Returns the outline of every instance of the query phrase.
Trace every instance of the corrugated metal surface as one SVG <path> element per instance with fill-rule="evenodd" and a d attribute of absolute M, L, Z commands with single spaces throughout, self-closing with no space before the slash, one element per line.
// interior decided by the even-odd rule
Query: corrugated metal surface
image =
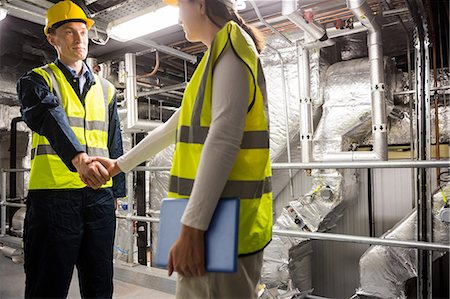
<path fill-rule="evenodd" d="M 325 241 L 313 241 L 313 260 L 312 267 L 314 294 L 321 296 L 333 298 L 348 298 L 353 295 L 359 284 L 359 259 L 368 247 L 367 245 L 356 244 Z M 367 177 L 367 171 L 363 170 L 359 172 L 360 185 L 359 192 L 359 199 L 352 205 L 347 208 L 344 215 L 338 222 L 335 228 L 329 231 L 331 233 L 336 233 L 358 235 L 365 236 L 369 236 Z"/>

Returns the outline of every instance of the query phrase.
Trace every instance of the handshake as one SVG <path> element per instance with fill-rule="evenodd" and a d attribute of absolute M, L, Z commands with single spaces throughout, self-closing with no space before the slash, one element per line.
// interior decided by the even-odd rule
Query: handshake
<path fill-rule="evenodd" d="M 121 171 L 117 164 L 117 160 L 103 157 L 93 157 L 89 156 L 85 153 L 79 153 L 72 159 L 72 163 L 76 169 L 82 181 L 89 187 L 93 189 L 98 189 Z"/>

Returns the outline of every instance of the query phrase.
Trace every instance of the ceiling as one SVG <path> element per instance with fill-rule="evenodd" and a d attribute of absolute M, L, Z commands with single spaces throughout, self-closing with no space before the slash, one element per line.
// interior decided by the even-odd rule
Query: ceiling
<path fill-rule="evenodd" d="M 168 53 L 166 46 L 199 60 L 204 50 L 204 46 L 198 43 L 194 44 L 186 41 L 181 26 L 177 25 L 124 44 L 111 39 L 103 46 L 90 42 L 89 56 L 96 58 L 99 63 L 106 62 L 116 71 L 126 52 L 137 53 L 137 71 L 138 75 L 153 71 L 157 58 L 156 49 L 158 49 L 159 66 L 155 74 L 147 78 L 142 78 L 141 89 L 155 89 L 185 81 L 185 67 L 189 78 L 197 64 L 188 62 Z M 9 16 L 0 23 L 0 81 L 14 81 L 23 73 L 31 68 L 53 61 L 55 57 L 54 49 L 48 44 L 42 30 L 45 10 L 59 0 L 3 0 L 3 5 L 9 12 Z M 412 40 L 413 24 L 404 0 L 367 0 L 376 14 L 384 16 L 380 19 L 383 26 L 383 38 L 385 55 L 396 57 L 399 67 L 406 70 L 406 35 Z M 99 39 L 106 39 L 105 29 L 109 21 L 129 15 L 149 6 L 161 5 L 161 0 L 72 0 L 83 7 L 96 22 L 96 27 L 91 32 L 92 36 Z M 310 12 L 314 21 L 326 28 L 334 28 L 337 22 L 351 20 L 354 16 L 346 7 L 345 0 L 299 0 L 299 13 Z M 368 55 L 365 44 L 366 33 L 360 33 L 336 38 L 336 45 L 322 51 L 335 52 L 326 56 L 335 58 L 329 63 Z M 281 0 L 256 0 L 255 2 L 263 18 L 281 33 L 289 34 L 300 29 L 281 15 Z M 247 8 L 239 12 L 246 21 L 260 28 L 269 39 L 273 33 L 260 22 L 253 7 L 247 1 Z M 154 96 L 151 100 L 164 100 L 168 106 L 178 106 L 181 99 L 181 92 L 175 92 L 160 96 Z M 5 98 L 6 93 L 10 94 L 10 100 L 14 100 L 14 92 L 0 84 L 0 98 Z"/>

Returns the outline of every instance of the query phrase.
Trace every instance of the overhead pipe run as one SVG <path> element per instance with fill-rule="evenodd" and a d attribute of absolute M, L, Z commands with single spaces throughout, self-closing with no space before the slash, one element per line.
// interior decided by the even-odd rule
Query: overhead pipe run
<path fill-rule="evenodd" d="M 347 0 L 347 6 L 364 26 L 368 28 L 368 48 L 370 68 L 370 74 L 372 113 L 373 152 L 342 152 L 330 153 L 324 156 L 324 161 L 359 161 L 384 160 L 388 160 L 387 141 L 387 123 L 385 97 L 385 86 L 384 69 L 382 44 L 381 27 L 377 21 L 368 3 L 364 0 Z"/>

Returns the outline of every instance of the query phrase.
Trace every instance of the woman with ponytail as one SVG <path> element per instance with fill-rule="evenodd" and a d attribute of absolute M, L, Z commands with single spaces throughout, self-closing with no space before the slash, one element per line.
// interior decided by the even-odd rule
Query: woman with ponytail
<path fill-rule="evenodd" d="M 99 159 L 108 169 L 111 175 L 129 171 L 176 140 L 176 148 L 173 157 L 168 198 L 190 198 L 182 219 L 181 234 L 169 253 L 169 276 L 174 271 L 178 272 L 176 298 L 256 298 L 255 290 L 261 274 L 264 247 L 270 242 L 272 234 L 272 203 L 267 102 L 264 77 L 259 59 L 259 53 L 263 48 L 262 38 L 256 30 L 247 25 L 235 11 L 232 0 L 163 0 L 169 4 L 179 6 L 180 12 L 179 18 L 187 39 L 193 42 L 201 42 L 207 46 L 207 51 L 198 65 L 185 91 L 181 107 L 167 122 L 153 131 L 133 149 L 117 160 Z M 238 249 L 238 268 L 236 273 L 205 273 L 204 236 L 220 197 L 240 197 L 240 207 Z"/>

